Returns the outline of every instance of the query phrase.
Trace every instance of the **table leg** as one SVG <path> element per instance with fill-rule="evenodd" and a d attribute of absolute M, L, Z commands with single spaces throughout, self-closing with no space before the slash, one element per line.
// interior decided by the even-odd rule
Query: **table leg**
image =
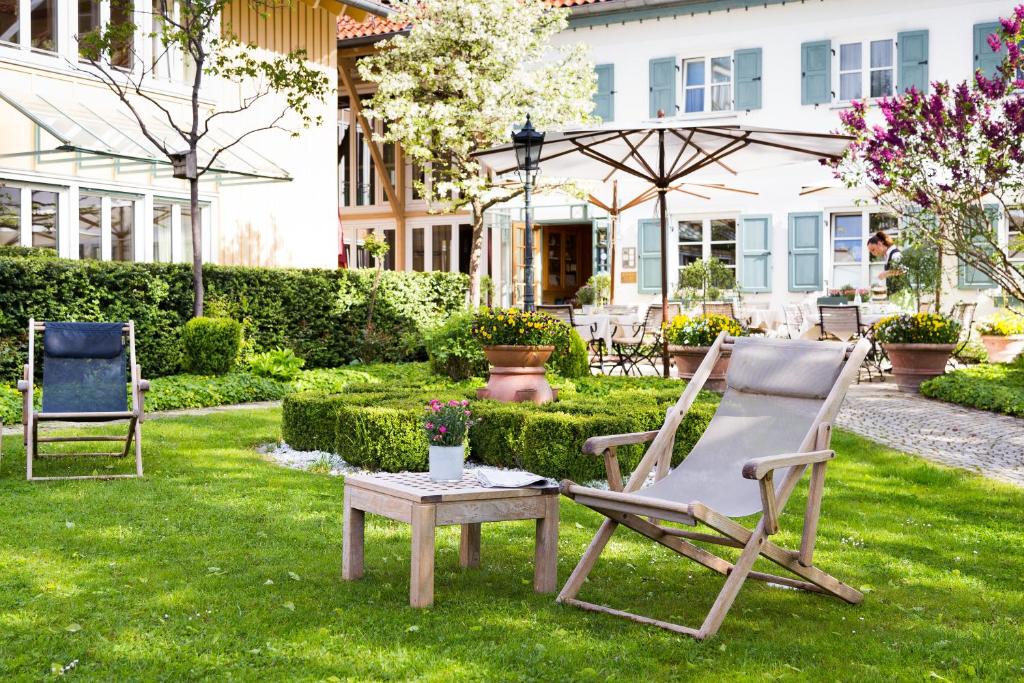
<path fill-rule="evenodd" d="M 365 514 L 363 510 L 357 509 L 352 506 L 350 491 L 346 486 L 344 494 L 343 533 L 343 545 L 341 573 L 344 580 L 355 580 L 361 578 L 364 573 L 364 530 Z"/>
<path fill-rule="evenodd" d="M 430 607 L 433 603 L 435 540 L 435 505 L 413 505 L 411 518 L 412 536 L 410 589 L 410 606 L 415 607 Z"/>
<path fill-rule="evenodd" d="M 481 550 L 481 523 L 461 524 L 460 555 L 460 566 L 464 568 L 475 568 L 480 566 Z"/>
<path fill-rule="evenodd" d="M 539 593 L 545 593 L 554 592 L 557 587 L 557 563 L 559 511 L 559 496 L 555 495 L 545 496 L 545 516 L 536 520 L 535 572 L 534 583 L 534 590 Z"/>

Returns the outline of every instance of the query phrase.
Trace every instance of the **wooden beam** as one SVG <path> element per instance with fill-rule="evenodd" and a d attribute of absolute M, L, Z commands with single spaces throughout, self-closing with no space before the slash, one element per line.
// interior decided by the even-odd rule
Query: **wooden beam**
<path fill-rule="evenodd" d="M 363 114 L 362 105 L 349 72 L 354 66 L 354 61 L 347 59 L 339 61 L 338 73 L 350 100 L 350 106 L 362 129 L 372 158 L 374 162 L 377 175 L 384 189 L 393 213 L 400 211 L 400 203 L 395 189 L 386 173 L 382 154 L 373 135 L 373 131 L 368 121 Z"/>

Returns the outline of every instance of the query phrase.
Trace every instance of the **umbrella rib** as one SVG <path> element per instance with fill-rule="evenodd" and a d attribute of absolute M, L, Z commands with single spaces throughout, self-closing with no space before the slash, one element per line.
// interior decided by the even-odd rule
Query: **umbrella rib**
<path fill-rule="evenodd" d="M 688 159 L 682 168 L 678 173 L 673 175 L 673 179 L 686 175 L 690 171 L 685 171 L 699 154 L 703 154 L 707 159 L 715 156 L 719 152 L 711 153 L 692 141 L 691 145 L 699 152 Z M 721 161 L 719 156 L 715 162 L 731 174 L 737 175 L 736 171 L 728 165 Z M 729 136 L 731 140 L 735 140 L 739 138 Z M 724 147 L 717 150 L 721 151 Z"/>
<path fill-rule="evenodd" d="M 618 162 L 614 159 L 592 149 L 588 146 L 585 146 L 574 140 L 573 143 L 582 154 L 607 165 L 640 178 L 649 182 L 653 182 L 652 179 L 633 169 Z"/>
<path fill-rule="evenodd" d="M 683 154 L 690 145 L 690 143 L 697 129 L 691 129 L 688 136 L 684 139 L 674 128 L 669 131 L 678 138 L 683 143 L 677 155 L 670 166 L 669 175 L 673 175 L 677 167 L 677 165 Z"/>
<path fill-rule="evenodd" d="M 614 168 L 603 178 L 602 182 L 607 182 L 615 172 Z M 654 132 L 649 130 L 647 134 L 639 144 L 643 144 Z M 625 164 L 626 159 L 628 159 L 632 152 L 625 155 L 619 162 Z M 656 174 L 648 167 L 648 170 L 652 176 Z M 627 134 L 639 131 L 626 131 Z M 627 140 L 627 145 L 633 149 L 631 145 L 630 146 Z M 626 141 L 626 140 L 623 136 L 623 140 Z"/>
<path fill-rule="evenodd" d="M 693 173 L 713 163 L 716 163 L 735 175 L 737 173 L 721 161 L 721 159 L 734 153 L 747 146 L 749 142 L 746 137 L 740 138 L 730 137 L 730 141 L 712 153 L 702 152 L 706 155 L 704 159 L 691 166 L 685 167 L 669 179 L 670 182 L 674 181 Z"/>
<path fill-rule="evenodd" d="M 567 149 L 559 152 L 553 153 L 546 157 L 542 156 L 538 163 L 542 163 L 554 159 L 576 152 L 578 147 L 571 147 Z M 511 149 L 514 149 L 514 145 L 506 145 L 502 147 L 478 153 L 473 156 L 481 156 L 485 154 L 497 152 L 507 152 Z M 610 137 L 596 141 L 590 144 L 601 144 L 615 139 L 618 135 L 619 131 L 617 131 Z M 495 171 L 495 175 L 502 175 L 517 170 L 518 166 Z M 566 138 L 556 142 L 567 142 L 575 145 L 579 144 L 576 138 Z M 586 137 L 581 135 L 580 137 Z"/>
<path fill-rule="evenodd" d="M 743 194 L 751 196 L 759 196 L 758 192 L 737 188 L 730 187 L 726 185 L 715 183 L 711 184 L 701 183 L 687 183 L 693 186 L 719 190 Z"/>
<path fill-rule="evenodd" d="M 755 138 L 751 142 L 758 145 L 777 148 L 789 151 L 796 152 L 819 158 L 839 159 L 843 154 L 836 154 L 788 145 Z M 712 135 L 734 139 L 738 138 L 707 129 L 705 132 Z M 751 131 L 744 132 L 744 139 L 749 138 Z M 821 137 L 825 134 L 809 134 L 801 134 L 805 136 L 815 135 L 817 137 Z M 784 132 L 772 133 L 772 134 L 781 135 L 789 135 L 790 133 Z M 830 136 L 829 139 L 842 139 L 838 136 Z"/>
<path fill-rule="evenodd" d="M 652 129 L 643 138 L 636 147 L 626 136 L 621 136 L 623 141 L 629 146 L 633 157 L 635 157 L 646 170 L 653 177 L 657 175 L 653 169 L 638 151 L 638 147 L 646 142 L 654 132 Z"/>

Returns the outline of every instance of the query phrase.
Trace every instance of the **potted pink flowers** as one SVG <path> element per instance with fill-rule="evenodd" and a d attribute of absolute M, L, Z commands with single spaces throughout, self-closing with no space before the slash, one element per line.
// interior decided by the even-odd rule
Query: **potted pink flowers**
<path fill-rule="evenodd" d="M 443 402 L 434 398 L 427 404 L 424 425 L 429 445 L 429 473 L 431 480 L 439 482 L 450 482 L 461 481 L 465 456 L 465 444 L 469 427 L 474 423 L 468 400 Z"/>

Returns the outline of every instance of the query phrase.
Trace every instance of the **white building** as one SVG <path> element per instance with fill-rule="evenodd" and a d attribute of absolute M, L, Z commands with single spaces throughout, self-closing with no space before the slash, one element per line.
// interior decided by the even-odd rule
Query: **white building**
<path fill-rule="evenodd" d="M 143 85 L 167 110 L 179 113 L 189 105 L 192 65 L 173 49 L 164 56 L 158 40 L 151 37 L 156 4 L 97 0 L 0 0 L 0 244 L 53 247 L 64 257 L 135 261 L 192 261 L 188 182 L 172 178 L 169 164 L 143 138 L 137 125 L 112 93 L 87 74 L 88 67 L 80 62 L 77 36 L 112 22 L 131 21 L 140 27 L 131 46 L 117 56 L 126 72 L 137 76 L 143 65 L 154 65 L 155 75 Z M 323 125 L 292 138 L 280 130 L 255 134 L 223 155 L 215 173 L 204 176 L 200 193 L 205 261 L 258 265 L 336 267 L 337 221 L 335 145 L 337 115 L 333 94 L 312 112 L 323 116 Z M 326 74 L 333 89 L 337 85 L 336 20 L 340 13 L 384 12 L 375 2 L 320 0 L 256 9 L 244 0 L 234 0 L 226 6 L 220 25 L 267 54 L 283 54 L 304 47 L 309 63 Z M 206 76 L 200 106 L 207 112 L 235 109 L 244 90 Z M 213 135 L 218 146 L 274 118 L 256 110 L 234 117 L 222 116 Z M 154 107 L 148 125 L 169 141 L 175 137 Z M 167 3 L 176 14 L 180 5 Z"/>

